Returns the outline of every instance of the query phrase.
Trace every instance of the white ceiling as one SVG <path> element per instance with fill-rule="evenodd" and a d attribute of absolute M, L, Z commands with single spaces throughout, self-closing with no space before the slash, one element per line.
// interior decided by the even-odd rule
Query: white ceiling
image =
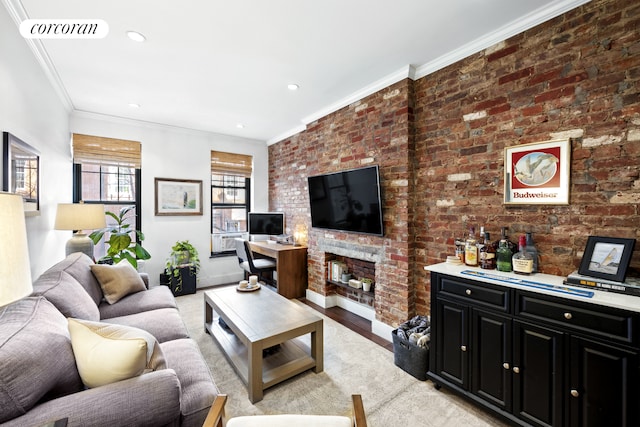
<path fill-rule="evenodd" d="M 75 112 L 99 114 L 274 142 L 302 130 L 310 122 L 406 77 L 418 78 L 573 8 L 590 0 L 270 0 L 134 0 L 2 0 L 17 24 L 26 18 L 102 19 L 109 24 L 109 34 L 103 39 L 27 40 L 68 107 Z M 126 37 L 127 30 L 139 31 L 147 37 L 146 43 L 136 43 Z M 289 83 L 297 83 L 301 88 L 293 93 L 287 89 Z M 139 103 L 139 109 L 129 107 L 129 103 Z"/>

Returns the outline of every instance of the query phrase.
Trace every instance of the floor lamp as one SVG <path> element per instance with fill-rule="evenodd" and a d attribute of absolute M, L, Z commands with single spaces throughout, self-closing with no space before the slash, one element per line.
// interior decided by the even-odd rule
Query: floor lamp
<path fill-rule="evenodd" d="M 4 306 L 21 299 L 31 294 L 33 290 L 28 249 L 25 217 L 22 196 L 0 192 L 0 307 Z"/>
<path fill-rule="evenodd" d="M 93 251 L 94 247 L 93 241 L 82 231 L 87 230 L 94 230 L 106 227 L 106 218 L 103 204 L 88 204 L 81 203 L 77 204 L 58 204 L 55 222 L 54 229 L 59 230 L 71 230 L 75 231 L 71 239 L 68 240 L 65 247 L 66 255 L 76 252 L 82 252 L 88 255 L 92 259 L 94 259 Z"/>

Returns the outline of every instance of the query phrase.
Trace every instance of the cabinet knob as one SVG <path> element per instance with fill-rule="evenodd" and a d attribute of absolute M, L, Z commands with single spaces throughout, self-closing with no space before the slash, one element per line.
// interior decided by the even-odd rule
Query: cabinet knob
<path fill-rule="evenodd" d="M 466 289 L 465 293 L 468 295 L 471 295 L 472 291 L 470 289 Z"/>
<path fill-rule="evenodd" d="M 509 363 L 505 362 L 504 364 L 503 362 L 503 367 L 505 370 L 509 370 L 510 368 L 510 367 Z"/>
<path fill-rule="evenodd" d="M 461 351 L 465 352 L 467 351 L 467 347 L 464 345 L 461 346 Z"/>
<path fill-rule="evenodd" d="M 517 374 L 521 373 L 520 372 L 520 371 L 519 367 L 513 367 L 513 372 Z"/>
<path fill-rule="evenodd" d="M 579 392 L 575 389 L 571 389 L 570 393 L 572 397 L 579 397 Z"/>
<path fill-rule="evenodd" d="M 564 313 L 564 315 L 565 319 L 569 320 L 572 319 L 572 314 L 569 312 L 568 312 Z"/>

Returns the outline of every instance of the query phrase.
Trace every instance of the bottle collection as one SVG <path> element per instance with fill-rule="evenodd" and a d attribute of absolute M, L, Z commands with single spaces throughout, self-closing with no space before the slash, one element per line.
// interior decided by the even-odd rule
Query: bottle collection
<path fill-rule="evenodd" d="M 528 275 L 538 272 L 538 252 L 533 241 L 532 233 L 528 232 L 518 238 L 518 245 L 509 239 L 507 227 L 502 227 L 500 240 L 492 241 L 490 233 L 485 231 L 482 225 L 479 237 L 476 236 L 475 227 L 469 227 L 468 236 L 460 239 L 455 239 L 455 253 L 462 263 L 468 266 L 491 270 L 496 269 L 500 271 Z"/>

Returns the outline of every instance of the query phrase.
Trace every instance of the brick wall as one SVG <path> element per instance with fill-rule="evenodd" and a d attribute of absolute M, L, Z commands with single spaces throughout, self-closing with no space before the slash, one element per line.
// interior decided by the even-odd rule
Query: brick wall
<path fill-rule="evenodd" d="M 270 147 L 270 208 L 286 211 L 288 226 L 308 231 L 309 257 L 309 288 L 326 295 L 324 266 L 316 249 L 319 240 L 329 238 L 384 248 L 382 267 L 376 270 L 376 319 L 394 326 L 414 314 L 429 313 L 429 279 L 422 266 L 440 261 L 453 252 L 453 240 L 470 225 L 483 226 L 497 238 L 501 226 L 509 226 L 513 237 L 531 230 L 540 253 L 541 272 L 565 276 L 578 267 L 588 235 L 640 238 L 640 5 L 622 0 L 596 0 L 421 79 L 400 82 L 311 124 L 306 131 Z M 366 237 L 349 233 L 326 233 L 310 228 L 306 176 L 367 165 L 379 164 L 384 196 L 385 237 Z M 570 205 L 508 206 L 503 204 L 503 151 L 505 147 L 562 138 L 571 138 Z M 640 243 L 632 259 L 632 265 L 640 268 Z"/>

